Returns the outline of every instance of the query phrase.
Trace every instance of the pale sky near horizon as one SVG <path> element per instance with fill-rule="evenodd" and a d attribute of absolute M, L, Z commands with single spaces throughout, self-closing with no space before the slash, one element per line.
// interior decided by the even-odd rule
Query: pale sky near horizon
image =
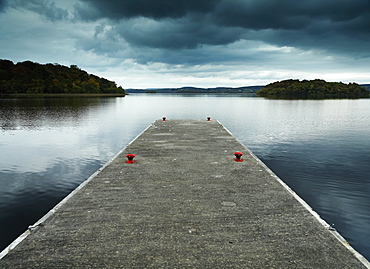
<path fill-rule="evenodd" d="M 309 0 L 305 1 L 289 0 L 86 0 L 0 0 L 0 58 L 20 62 L 28 60 L 40 63 L 58 63 L 64 65 L 77 65 L 88 72 L 114 81 L 124 88 L 153 88 L 190 86 L 205 87 L 228 86 L 232 87 L 262 85 L 285 79 L 322 79 L 329 81 L 355 82 L 361 84 L 370 84 L 370 0 Z"/>

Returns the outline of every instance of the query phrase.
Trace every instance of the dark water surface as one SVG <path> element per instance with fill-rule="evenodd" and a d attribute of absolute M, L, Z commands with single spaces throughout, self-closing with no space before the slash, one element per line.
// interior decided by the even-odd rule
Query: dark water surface
<path fill-rule="evenodd" d="M 217 119 L 231 131 L 243 144 L 247 146 L 329 223 L 334 223 L 336 228 L 356 250 L 370 260 L 370 99 L 348 100 L 270 100 L 254 97 L 215 95 L 177 95 L 139 94 L 119 98 L 87 97 L 14 99 L 10 98 L 0 98 L 0 250 L 6 247 L 30 225 L 34 223 L 52 207 L 123 148 L 152 122 L 165 116 L 170 119 L 204 119 L 208 116 Z"/>

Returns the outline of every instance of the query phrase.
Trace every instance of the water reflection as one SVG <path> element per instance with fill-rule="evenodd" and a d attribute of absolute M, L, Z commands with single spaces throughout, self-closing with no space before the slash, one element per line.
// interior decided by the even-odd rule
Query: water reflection
<path fill-rule="evenodd" d="M 369 192 L 370 188 L 370 127 L 370 99 L 350 100 L 272 100 L 251 97 L 195 95 L 142 95 L 129 95 L 124 98 L 47 98 L 25 99 L 0 99 L 0 224 L 0 248 L 4 248 L 23 230 L 43 215 L 50 208 L 118 152 L 152 122 L 165 116 L 170 119 L 176 118 L 204 119 L 208 116 L 221 121 L 242 143 L 246 145 L 328 222 L 333 224 L 353 246 L 369 259 L 370 255 L 370 206 Z"/>
<path fill-rule="evenodd" d="M 16 130 L 22 128 L 31 130 L 35 130 L 49 126 L 58 126 L 58 124 L 69 124 L 72 122 L 78 124 L 84 114 L 88 111 L 101 105 L 106 102 L 107 98 L 84 98 L 80 97 L 70 98 L 58 98 L 45 98 L 36 98 L 32 99 L 28 98 L 1 98 L 0 117 L 0 128 L 4 130 Z"/>

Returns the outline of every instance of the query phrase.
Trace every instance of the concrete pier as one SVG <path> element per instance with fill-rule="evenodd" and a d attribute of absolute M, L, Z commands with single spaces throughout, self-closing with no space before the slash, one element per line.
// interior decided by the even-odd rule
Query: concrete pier
<path fill-rule="evenodd" d="M 303 201 L 245 147 L 241 144 L 216 120 L 159 120 L 150 126 L 118 155 L 92 176 L 44 217 L 1 253 L 0 268 L 205 268 L 370 268 L 368 261 L 350 247 L 338 233 L 329 229 L 327 224 Z M 126 153 L 135 153 L 135 164 L 126 164 Z M 235 162 L 233 154 L 236 150 L 243 153 L 243 162 Z"/>

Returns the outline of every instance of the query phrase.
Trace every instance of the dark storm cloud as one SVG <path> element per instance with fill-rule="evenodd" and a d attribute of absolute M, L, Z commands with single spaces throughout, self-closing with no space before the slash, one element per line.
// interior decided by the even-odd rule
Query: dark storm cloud
<path fill-rule="evenodd" d="M 68 1 L 70 5 L 62 5 L 63 2 L 55 0 L 0 0 L 0 9 L 6 10 L 6 6 L 18 9 L 29 10 L 39 14 L 51 21 L 64 21 L 72 24 L 82 22 L 86 25 L 91 25 L 92 34 L 88 32 L 76 39 L 76 47 L 102 55 L 124 55 L 140 62 L 151 61 L 160 61 L 173 64 L 183 55 L 197 63 L 202 59 L 209 62 L 218 57 L 210 55 L 224 55 L 221 50 L 240 41 L 269 45 L 280 47 L 292 47 L 304 51 L 315 50 L 357 58 L 370 57 L 370 0 L 311 0 L 307 1 L 289 0 L 278 1 L 274 0 L 72 0 Z M 218 52 L 209 48 L 219 48 Z"/>
<path fill-rule="evenodd" d="M 186 18 L 174 20 L 155 21 L 142 18 L 122 22 L 116 25 L 113 30 L 124 38 L 129 43 L 139 46 L 144 46 L 154 48 L 183 49 L 192 49 L 196 48 L 200 45 L 216 45 L 232 43 L 239 38 L 244 32 L 240 29 L 227 28 L 219 27 L 211 23 L 206 19 L 201 17 L 193 16 L 190 18 Z"/>
<path fill-rule="evenodd" d="M 70 18 L 71 17 L 68 11 L 65 9 L 58 7 L 54 1 L 46 0 L 13 0 L 8 2 L 8 6 L 12 8 L 23 10 L 29 10 L 39 14 L 51 21 L 55 21 L 66 20 Z"/>
<path fill-rule="evenodd" d="M 315 21 L 323 21 L 328 20 L 334 22 L 350 21 L 359 17 L 368 16 L 370 5 L 368 0 L 343 0 L 339 1 L 335 0 L 314 0 L 306 1 L 286 0 L 282 1 L 268 0 L 255 0 L 237 1 L 224 1 L 218 6 L 215 16 L 216 20 L 222 25 L 240 26 L 244 28 L 257 30 L 262 29 L 288 29 L 292 30 L 305 28 Z"/>
<path fill-rule="evenodd" d="M 0 0 L 0 9 L 5 7 L 7 3 L 11 6 L 20 9 L 27 9 L 40 14 L 51 21 L 64 20 L 79 20 L 91 22 L 105 20 L 111 25 L 110 36 L 118 36 L 133 46 L 138 46 L 163 49 L 194 49 L 206 45 L 224 45 L 231 44 L 241 39 L 262 41 L 276 46 L 290 46 L 306 50 L 311 49 L 328 50 L 358 57 L 368 57 L 369 53 L 367 48 L 370 41 L 370 0 L 312 0 L 308 1 L 286 0 L 282 1 L 270 0 L 126 0 L 76 0 L 73 12 L 56 6 L 57 0 Z"/>
<path fill-rule="evenodd" d="M 7 0 L 0 0 L 0 12 L 4 10 L 7 4 Z"/>
<path fill-rule="evenodd" d="M 308 1 L 286 0 L 282 1 L 270 0 L 162 0 L 155 1 L 141 0 L 81 0 L 80 4 L 75 5 L 77 15 L 83 20 L 91 20 L 106 19 L 111 20 L 114 26 L 111 30 L 134 46 L 142 46 L 154 48 L 184 49 L 193 49 L 203 45 L 221 45 L 230 44 L 241 39 L 250 40 L 258 40 L 280 46 L 290 46 L 305 49 L 331 50 L 335 52 L 362 57 L 369 56 L 367 47 L 370 41 L 370 0 L 312 0 Z"/>
<path fill-rule="evenodd" d="M 154 1 L 150 0 L 112 0 L 108 1 L 100 0 L 80 0 L 86 4 L 84 5 L 76 5 L 78 11 L 83 19 L 89 20 L 103 17 L 118 20 L 123 18 L 142 17 L 146 17 L 155 19 L 172 18 L 179 18 L 193 12 L 200 13 L 209 13 L 214 9 L 221 0 L 158 0 Z"/>

